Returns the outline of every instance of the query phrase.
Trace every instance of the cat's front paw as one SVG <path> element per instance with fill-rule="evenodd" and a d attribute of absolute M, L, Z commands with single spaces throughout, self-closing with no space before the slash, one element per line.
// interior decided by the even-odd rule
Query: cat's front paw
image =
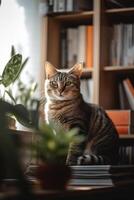
<path fill-rule="evenodd" d="M 91 162 L 91 156 L 89 155 L 82 155 L 84 156 L 79 156 L 77 160 L 77 165 L 84 165 L 92 163 Z"/>

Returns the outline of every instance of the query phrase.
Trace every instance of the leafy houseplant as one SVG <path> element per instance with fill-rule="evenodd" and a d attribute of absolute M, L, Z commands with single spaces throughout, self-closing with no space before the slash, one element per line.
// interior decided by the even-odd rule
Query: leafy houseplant
<path fill-rule="evenodd" d="M 29 127 L 31 127 L 34 119 L 34 122 L 38 122 L 38 110 L 39 102 L 35 99 L 32 98 L 32 96 L 35 91 L 37 87 L 37 83 L 33 82 L 29 87 L 24 84 L 19 78 L 20 75 L 24 67 L 28 61 L 29 60 L 28 56 L 23 62 L 22 55 L 17 53 L 16 52 L 14 46 L 12 46 L 11 51 L 11 57 L 7 63 L 0 78 L 0 85 L 2 85 L 4 89 L 3 95 L 1 97 L 2 100 L 6 101 L 6 97 L 5 99 L 6 93 L 8 96 L 11 104 L 15 105 L 16 109 L 17 109 L 25 114 L 29 116 L 29 123 L 24 123 L 24 119 L 23 121 L 19 116 L 17 119 L 22 125 Z M 9 116 L 9 113 L 7 117 L 9 120 L 9 127 L 11 128 L 16 128 L 11 126 L 14 125 L 16 120 L 14 119 L 17 118 L 13 116 Z M 13 85 L 17 80 L 17 95 L 18 96 L 14 97 L 13 92 Z M 34 110 L 31 111 L 31 110 L 34 106 Z M 30 110 L 29 110 L 28 103 L 30 107 Z M 36 117 L 35 119 L 35 115 L 36 113 Z M 33 116 L 34 114 L 34 118 Z"/>
<path fill-rule="evenodd" d="M 15 104 L 15 101 L 12 95 L 12 91 L 10 90 L 9 89 L 9 88 L 11 85 L 12 84 L 17 80 L 20 75 L 21 72 L 28 61 L 29 58 L 27 57 L 23 62 L 22 59 L 22 55 L 15 52 L 15 50 L 14 46 L 12 46 L 11 51 L 11 57 L 5 66 L 2 74 L 0 77 L 0 85 L 3 85 L 4 89 L 4 92 L 2 96 L 1 97 L 2 100 L 5 100 L 5 94 L 8 94 L 9 98 L 11 99 L 13 104 Z"/>
<path fill-rule="evenodd" d="M 37 133 L 38 133 L 38 138 L 36 142 L 32 146 L 32 147 L 37 153 L 39 160 L 39 166 L 37 169 L 37 175 L 40 180 L 43 187 L 43 188 L 48 189 L 65 189 L 68 181 L 70 179 L 71 175 L 71 171 L 70 167 L 65 164 L 66 163 L 66 159 L 68 152 L 69 146 L 71 142 L 77 142 L 79 141 L 83 138 L 77 134 L 77 130 L 75 129 L 70 130 L 65 132 L 62 128 L 58 128 L 56 127 L 52 124 L 49 125 L 45 124 L 41 124 Z"/>
<path fill-rule="evenodd" d="M 28 61 L 29 58 L 26 58 L 23 62 L 22 59 L 22 55 L 20 54 L 15 52 L 15 50 L 14 46 L 12 46 L 11 51 L 11 56 L 9 60 L 5 66 L 5 67 L 1 76 L 0 77 L 0 85 L 2 86 L 0 90 L 0 93 L 2 93 L 2 89 L 4 89 L 4 91 L 0 98 L 0 99 L 5 101 L 5 98 L 6 94 L 7 94 L 9 98 L 13 105 L 15 102 L 14 98 L 12 94 L 12 89 L 10 87 L 18 78 L 22 70 Z M 7 117 L 9 120 L 9 128 L 11 124 L 11 129 L 12 127 L 12 123 L 14 126 L 15 122 L 15 119 L 10 116 L 7 116 Z"/>

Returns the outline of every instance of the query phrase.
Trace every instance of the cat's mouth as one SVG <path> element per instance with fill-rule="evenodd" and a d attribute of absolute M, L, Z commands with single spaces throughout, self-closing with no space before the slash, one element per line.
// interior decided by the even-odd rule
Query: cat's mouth
<path fill-rule="evenodd" d="M 66 98 L 62 95 L 64 94 L 57 94 L 59 95 L 54 95 L 54 98 L 57 100 L 64 100 Z"/>

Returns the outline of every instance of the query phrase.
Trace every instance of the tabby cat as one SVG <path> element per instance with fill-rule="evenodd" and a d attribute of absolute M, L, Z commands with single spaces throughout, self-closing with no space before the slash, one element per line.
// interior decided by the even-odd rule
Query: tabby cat
<path fill-rule="evenodd" d="M 82 96 L 80 92 L 80 77 L 82 73 L 83 67 L 81 63 L 76 64 L 71 68 L 67 70 L 63 70 L 56 69 L 53 65 L 46 61 L 45 66 L 45 72 L 46 76 L 45 83 L 45 94 L 46 98 L 45 111 L 45 118 L 47 123 L 52 122 L 58 124 L 67 130 L 76 127 L 79 129 L 79 134 L 83 135 L 85 139 L 78 144 L 74 144 L 70 145 L 70 146 L 66 162 L 69 165 L 78 165 L 101 164 L 116 164 L 118 159 L 118 135 L 116 129 L 113 124 L 111 120 L 103 109 L 97 105 L 89 103 L 89 104 L 84 101 Z"/>

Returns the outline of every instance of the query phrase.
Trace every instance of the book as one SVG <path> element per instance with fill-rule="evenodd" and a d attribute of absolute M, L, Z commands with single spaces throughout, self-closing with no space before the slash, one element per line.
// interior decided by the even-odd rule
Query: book
<path fill-rule="evenodd" d="M 89 173 L 93 174 L 92 173 L 96 174 L 95 173 L 101 174 L 104 173 L 124 173 L 129 172 L 134 173 L 134 165 L 73 165 L 75 166 L 70 166 L 72 170 L 72 173 L 77 173 L 75 172 L 79 173 L 78 172 L 82 174 L 83 173 L 89 174 Z"/>
<path fill-rule="evenodd" d="M 72 67 L 75 63 L 76 65 L 77 59 L 77 53 L 78 49 L 77 46 L 78 40 L 77 35 L 78 29 L 76 28 L 68 28 L 67 31 L 67 66 L 70 67 Z"/>
<path fill-rule="evenodd" d="M 106 8 L 110 9 L 115 8 L 123 8 L 130 7 L 134 7 L 134 1 L 132 0 L 126 0 L 128 1 L 122 0 L 107 0 L 106 3 Z"/>
<path fill-rule="evenodd" d="M 119 134 L 134 134 L 134 112 L 133 110 L 129 110 L 129 109 L 127 110 L 106 110 L 106 112 L 113 122 Z"/>
<path fill-rule="evenodd" d="M 108 115 L 112 120 L 115 125 L 130 125 L 134 126 L 134 111 L 129 109 L 127 110 L 106 110 L 106 112 Z"/>
<path fill-rule="evenodd" d="M 123 81 L 123 85 L 126 93 L 126 95 L 128 99 L 128 101 L 130 105 L 132 110 L 134 110 L 134 87 L 131 82 L 130 79 L 126 78 L 128 79 L 124 79 Z"/>
<path fill-rule="evenodd" d="M 124 182 L 128 181 L 132 181 L 134 177 L 134 174 L 132 177 L 132 174 L 128 174 L 130 175 L 124 175 L 120 176 L 120 175 L 116 177 L 108 178 L 93 178 L 85 179 L 81 178 L 83 179 L 79 178 L 72 178 L 69 183 L 70 186 L 103 186 L 101 185 L 106 186 L 106 185 L 108 186 L 112 186 L 122 184 Z"/>
<path fill-rule="evenodd" d="M 86 27 L 86 67 L 89 68 L 93 67 L 93 25 L 90 25 Z"/>
<path fill-rule="evenodd" d="M 134 126 L 124 125 L 116 125 L 116 128 L 119 134 L 122 135 L 134 134 Z"/>
<path fill-rule="evenodd" d="M 77 51 L 78 49 L 77 58 L 77 62 L 85 63 L 84 64 L 85 67 L 86 53 L 86 26 L 85 25 L 81 25 L 79 26 L 78 27 L 78 46 Z"/>
<path fill-rule="evenodd" d="M 66 11 L 68 12 L 72 12 L 73 10 L 73 0 L 67 0 L 66 3 Z"/>
<path fill-rule="evenodd" d="M 92 10 L 93 8 L 93 2 L 88 0 L 73 0 L 73 10 L 76 11 L 81 11 Z"/>
<path fill-rule="evenodd" d="M 123 109 L 121 110 L 126 109 L 130 109 L 131 108 L 129 103 L 128 100 L 127 96 L 125 92 L 124 87 L 121 81 L 118 85 L 119 93 L 119 97 L 120 109 Z"/>
<path fill-rule="evenodd" d="M 69 185 L 78 185 L 82 186 L 97 185 L 113 185 L 121 183 L 124 181 L 128 181 L 133 180 L 134 176 L 134 165 L 84 165 L 80 166 L 71 166 L 72 172 L 72 177 L 69 183 Z"/>

